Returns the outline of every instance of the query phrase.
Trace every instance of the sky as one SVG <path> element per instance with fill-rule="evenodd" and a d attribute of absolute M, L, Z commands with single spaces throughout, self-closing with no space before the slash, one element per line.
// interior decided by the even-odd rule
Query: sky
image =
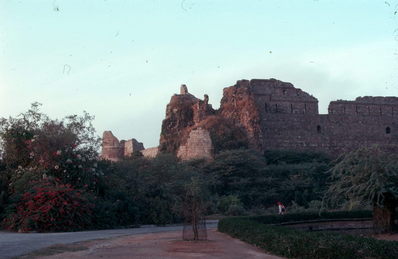
<path fill-rule="evenodd" d="M 16 116 L 28 110 L 32 102 L 42 102 L 42 111 L 51 117 L 62 119 L 65 115 L 88 113 L 95 116 L 94 125 L 99 136 L 105 130 L 110 130 L 120 139 L 135 138 L 147 147 L 158 146 L 161 126 L 167 104 L 173 94 L 178 93 L 181 84 L 187 84 L 190 93 L 200 98 L 207 93 L 212 106 L 218 109 L 222 94 L 222 89 L 235 84 L 238 79 L 274 78 L 291 83 L 319 99 L 319 111 L 326 114 L 329 101 L 341 99 L 349 100 L 361 96 L 398 96 L 398 0 L 177 0 L 0 0 L 0 117 Z"/>

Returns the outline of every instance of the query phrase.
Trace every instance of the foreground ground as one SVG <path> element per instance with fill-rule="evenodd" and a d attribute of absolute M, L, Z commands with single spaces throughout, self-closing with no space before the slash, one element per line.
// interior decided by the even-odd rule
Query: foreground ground
<path fill-rule="evenodd" d="M 245 258 L 249 259 L 251 258 L 255 259 L 264 258 L 275 259 L 281 257 L 266 254 L 260 249 L 228 236 L 213 229 L 208 230 L 208 240 L 196 242 L 182 240 L 181 231 L 166 232 L 136 235 L 116 238 L 108 240 L 98 240 L 75 244 L 63 247 L 58 247 L 58 253 L 53 255 L 46 256 L 46 253 L 52 253 L 51 249 L 43 250 L 39 253 L 33 254 L 24 258 L 59 259 L 74 259 L 115 258 L 138 258 L 153 259 L 157 258 L 168 259 L 210 258 L 240 259 Z M 61 252 L 63 250 L 67 252 Z"/>
<path fill-rule="evenodd" d="M 4 259 L 22 255 L 44 248 L 55 245 L 65 245 L 89 240 L 109 238 L 130 235 L 134 235 L 148 233 L 153 233 L 171 231 L 181 231 L 183 227 L 179 226 L 153 227 L 149 226 L 144 226 L 140 228 L 122 229 L 101 230 L 95 231 L 67 232 L 61 233 L 26 233 L 4 232 L 0 231 L 0 259 Z M 208 221 L 208 228 L 217 228 L 217 221 Z"/>
<path fill-rule="evenodd" d="M 58 233 L 20 233 L 0 232 L 0 258 L 12 258 L 16 256 L 20 258 L 42 258 L 46 259 L 65 258 L 77 259 L 84 258 L 177 258 L 280 258 L 275 256 L 266 254 L 261 250 L 216 231 L 217 221 L 210 221 L 208 225 L 208 241 L 198 242 L 181 241 L 182 226 L 152 227 L 147 226 L 141 228 L 110 230 Z M 374 235 L 367 233 L 369 229 L 350 230 L 346 232 L 344 228 L 366 227 L 370 225 L 368 221 L 352 222 L 332 222 L 297 224 L 289 226 L 303 230 L 311 228 L 311 230 L 332 229 L 336 228 L 337 232 L 356 234 L 363 236 L 372 236 L 379 239 L 398 241 L 398 234 L 390 235 Z M 20 255 L 29 254 L 26 256 Z"/>

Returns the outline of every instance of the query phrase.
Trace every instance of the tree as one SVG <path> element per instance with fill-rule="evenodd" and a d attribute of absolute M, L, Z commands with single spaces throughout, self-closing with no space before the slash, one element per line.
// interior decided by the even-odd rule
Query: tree
<path fill-rule="evenodd" d="M 373 207 L 373 223 L 375 232 L 379 233 L 392 232 L 395 228 L 394 220 L 395 218 L 395 209 L 398 203 L 398 155 L 393 153 L 389 153 L 382 150 L 379 147 L 375 146 L 370 148 L 361 148 L 346 155 L 338 160 L 334 167 L 331 170 L 331 174 L 332 182 L 325 196 L 325 201 L 330 204 L 337 205 L 341 204 L 347 200 L 352 205 L 358 203 L 370 203 Z"/>
<path fill-rule="evenodd" d="M 0 152 L 6 171 L 9 173 L 11 181 L 11 189 L 18 180 L 37 180 L 50 176 L 58 177 L 62 182 L 72 184 L 77 187 L 81 187 L 86 185 L 95 188 L 96 178 L 100 172 L 96 169 L 100 139 L 96 136 L 95 131 L 91 123 L 94 118 L 85 112 L 82 116 L 72 115 L 60 120 L 53 120 L 49 118 L 44 114 L 40 112 L 40 103 L 34 103 L 29 111 L 22 114 L 15 118 L 1 119 L 0 124 Z"/>
<path fill-rule="evenodd" d="M 208 196 L 206 185 L 203 178 L 196 176 L 192 176 L 190 180 L 183 186 L 184 191 L 184 195 L 182 199 L 182 213 L 185 221 L 185 225 L 183 231 L 183 239 L 186 240 L 194 240 L 194 241 L 207 239 L 207 234 L 205 220 L 204 216 L 206 211 L 206 199 Z"/>
<path fill-rule="evenodd" d="M 274 205 L 276 201 L 282 201 L 287 204 L 291 203 L 296 206 L 302 206 L 306 207 L 317 202 L 320 202 L 326 190 L 326 184 L 328 176 L 327 172 L 330 168 L 330 159 L 322 153 L 289 151 L 276 151 L 265 151 L 265 158 L 267 162 L 266 175 L 272 178 L 272 184 L 269 190 L 269 199 Z"/>
<path fill-rule="evenodd" d="M 239 149 L 237 150 L 230 150 L 221 152 L 215 156 L 214 160 L 206 166 L 204 170 L 207 174 L 209 179 L 215 182 L 213 191 L 221 196 L 236 195 L 243 203 L 248 208 L 264 204 L 263 195 L 270 188 L 270 179 L 264 174 L 266 165 L 265 161 L 261 155 L 255 151 L 251 150 Z"/>
<path fill-rule="evenodd" d="M 32 182 L 40 184 L 57 179 L 57 186 L 70 186 L 85 195 L 98 190 L 97 184 L 102 176 L 102 173 L 98 167 L 98 152 L 100 140 L 96 135 L 92 123 L 93 117 L 86 113 L 81 116 L 74 115 L 65 117 L 61 120 L 54 120 L 40 112 L 40 103 L 34 103 L 28 111 L 16 117 L 0 118 L 0 212 L 2 217 L 6 217 L 12 214 L 22 212 L 25 207 L 21 203 L 26 195 Z M 35 216 L 28 219 L 38 221 L 31 224 L 34 228 L 41 228 L 38 222 L 39 217 Z M 33 200 L 29 207 L 42 206 L 40 200 Z M 58 203 L 52 210 L 62 209 Z M 18 212 L 16 204 L 20 204 Z M 90 216 L 92 212 L 86 211 Z"/>

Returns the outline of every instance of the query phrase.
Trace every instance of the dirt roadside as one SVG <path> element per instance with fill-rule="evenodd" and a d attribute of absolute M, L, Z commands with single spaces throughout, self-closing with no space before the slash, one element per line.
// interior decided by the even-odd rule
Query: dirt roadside
<path fill-rule="evenodd" d="M 193 242 L 181 240 L 181 231 L 145 234 L 115 238 L 104 240 L 96 240 L 58 247 L 52 250 L 57 254 L 47 255 L 45 254 L 51 254 L 51 248 L 42 251 L 38 253 L 18 258 L 65 259 L 63 258 L 73 259 L 113 258 L 138 258 L 153 259 L 157 258 L 168 259 L 211 258 L 239 259 L 243 258 L 252 259 L 267 258 L 271 259 L 282 258 L 270 254 L 266 254 L 260 249 L 212 229 L 208 231 L 208 241 Z"/>

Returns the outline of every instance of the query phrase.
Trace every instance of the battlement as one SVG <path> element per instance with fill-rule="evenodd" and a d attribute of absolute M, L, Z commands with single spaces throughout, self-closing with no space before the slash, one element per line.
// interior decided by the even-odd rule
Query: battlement
<path fill-rule="evenodd" d="M 333 115 L 340 115 L 363 116 L 398 116 L 398 97 L 366 97 L 357 97 L 354 101 L 340 100 L 336 101 L 332 101 L 329 105 L 328 114 Z"/>
<path fill-rule="evenodd" d="M 248 87 L 253 95 L 257 103 L 260 107 L 261 113 L 273 113 L 296 114 L 318 114 L 318 100 L 314 97 L 301 89 L 293 87 L 293 84 L 274 79 L 254 79 L 250 80 L 241 80 L 237 82 L 236 87 Z"/>
<path fill-rule="evenodd" d="M 363 97 L 357 97 L 355 101 L 361 103 L 366 103 L 381 104 L 385 104 L 398 105 L 398 97 L 394 97 L 388 96 L 387 97 L 379 96 L 374 97 L 370 96 L 365 96 Z"/>

